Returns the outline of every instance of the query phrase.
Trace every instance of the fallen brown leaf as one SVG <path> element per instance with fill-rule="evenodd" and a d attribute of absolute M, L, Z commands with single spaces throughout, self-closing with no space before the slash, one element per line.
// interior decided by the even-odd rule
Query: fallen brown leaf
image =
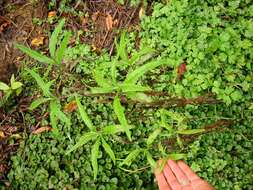
<path fill-rule="evenodd" d="M 39 128 L 32 132 L 32 134 L 40 134 L 44 132 L 47 132 L 52 130 L 52 128 L 48 126 L 44 127 Z"/>
<path fill-rule="evenodd" d="M 113 26 L 113 19 L 111 15 L 109 15 L 111 14 L 107 15 L 106 20 L 106 29 L 109 31 L 111 31 Z"/>
<path fill-rule="evenodd" d="M 75 111 L 77 109 L 77 105 L 76 101 L 73 101 L 69 103 L 64 106 L 64 112 L 70 113 Z"/>
<path fill-rule="evenodd" d="M 56 15 L 56 11 L 50 11 L 48 14 L 48 18 L 54 18 Z"/>
<path fill-rule="evenodd" d="M 44 41 L 45 37 L 43 36 L 39 36 L 41 37 L 37 37 L 32 40 L 31 45 L 34 46 L 38 47 L 44 44 Z"/>
<path fill-rule="evenodd" d="M 3 131 L 0 131 L 0 139 L 3 138 L 5 138 L 6 137 Z"/>

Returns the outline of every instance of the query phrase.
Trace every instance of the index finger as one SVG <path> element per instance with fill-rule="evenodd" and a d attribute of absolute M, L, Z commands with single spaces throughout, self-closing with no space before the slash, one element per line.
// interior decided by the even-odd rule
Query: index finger
<path fill-rule="evenodd" d="M 155 174 L 157 182 L 158 182 L 159 190 L 171 190 L 171 189 L 168 184 L 166 180 L 164 174 L 163 176 L 163 172 L 161 172 L 159 168 L 157 170 L 156 168 Z"/>

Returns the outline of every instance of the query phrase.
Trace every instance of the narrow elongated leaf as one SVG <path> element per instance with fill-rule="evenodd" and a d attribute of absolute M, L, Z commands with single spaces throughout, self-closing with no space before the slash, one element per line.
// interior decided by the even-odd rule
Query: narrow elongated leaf
<path fill-rule="evenodd" d="M 185 158 L 186 156 L 186 154 L 178 154 L 174 153 L 176 154 L 169 154 L 167 158 L 173 160 L 180 160 Z"/>
<path fill-rule="evenodd" d="M 130 64 L 132 64 L 136 63 L 140 65 L 149 60 L 157 54 L 153 51 L 155 50 L 149 47 L 144 47 L 138 52 L 134 53 L 129 61 Z"/>
<path fill-rule="evenodd" d="M 128 74 L 124 82 L 124 84 L 135 84 L 139 79 L 141 77 L 147 72 L 160 66 L 165 63 L 163 62 L 165 61 L 159 60 L 157 61 L 152 61 L 141 66 L 130 73 Z"/>
<path fill-rule="evenodd" d="M 110 135 L 111 134 L 112 135 L 120 132 L 124 132 L 124 131 L 121 125 L 111 125 L 107 126 L 102 129 L 102 133 L 105 135 Z"/>
<path fill-rule="evenodd" d="M 118 96 L 117 95 L 114 99 L 113 106 L 114 111 L 117 116 L 118 119 L 123 128 L 126 133 L 127 136 L 130 141 L 131 141 L 131 133 L 129 129 L 127 120 L 124 113 L 124 107 L 121 105 L 120 100 Z"/>
<path fill-rule="evenodd" d="M 48 86 L 40 76 L 39 74 L 32 70 L 28 69 L 26 69 L 31 76 L 35 79 L 38 85 L 43 92 L 44 96 L 48 97 L 52 96 L 52 95 L 49 88 L 48 87 Z"/>
<path fill-rule="evenodd" d="M 8 85 L 2 82 L 0 82 L 0 90 L 5 91 L 9 90 L 10 88 Z"/>
<path fill-rule="evenodd" d="M 117 133 L 124 132 L 124 128 L 120 125 L 111 125 L 107 126 L 102 129 L 102 133 L 105 135 L 113 135 Z M 133 129 L 134 127 L 133 125 L 129 125 L 128 127 L 129 129 Z"/>
<path fill-rule="evenodd" d="M 64 114 L 66 113 L 63 113 L 60 109 L 60 107 L 57 111 L 57 118 L 60 118 L 58 119 L 67 125 L 67 126 L 71 126 L 71 122 L 69 118 Z"/>
<path fill-rule="evenodd" d="M 99 155 L 99 153 L 100 139 L 97 139 L 97 140 L 93 146 L 91 152 L 91 161 L 93 169 L 94 179 L 95 180 L 96 180 L 98 173 L 98 164 L 97 160 Z"/>
<path fill-rule="evenodd" d="M 92 140 L 97 138 L 98 134 L 95 132 L 89 132 L 85 134 L 81 137 L 80 138 L 77 143 L 66 152 L 66 154 L 68 154 L 74 151 L 85 144 Z"/>
<path fill-rule="evenodd" d="M 95 88 L 91 88 L 91 93 L 96 94 L 110 93 L 116 90 L 114 87 L 105 87 L 99 88 L 93 87 Z"/>
<path fill-rule="evenodd" d="M 147 151 L 146 153 L 146 157 L 148 162 L 153 169 L 156 168 L 157 165 L 155 160 L 153 159 L 151 154 Z"/>
<path fill-rule="evenodd" d="M 205 129 L 193 129 L 189 130 L 183 130 L 177 131 L 178 134 L 187 135 L 191 135 L 205 132 Z"/>
<path fill-rule="evenodd" d="M 148 146 L 152 144 L 157 137 L 161 132 L 161 129 L 159 128 L 157 129 L 152 133 L 151 134 L 148 138 L 147 140 L 147 144 Z"/>
<path fill-rule="evenodd" d="M 35 109 L 42 104 L 50 100 L 50 98 L 45 98 L 41 97 L 43 98 L 39 98 L 33 101 L 29 107 L 29 110 L 34 110 Z"/>
<path fill-rule="evenodd" d="M 32 58 L 40 62 L 49 64 L 53 64 L 55 63 L 53 59 L 51 59 L 44 55 L 24 46 L 19 44 L 15 44 L 15 47 L 22 51 L 24 53 L 28 55 Z"/>
<path fill-rule="evenodd" d="M 50 101 L 50 110 L 49 114 L 50 118 L 50 123 L 53 129 L 53 133 L 57 136 L 59 136 L 59 131 L 57 125 L 58 124 L 57 117 L 57 108 L 58 110 L 57 106 L 58 106 L 56 102 L 57 101 Z"/>
<path fill-rule="evenodd" d="M 116 61 L 112 61 L 111 70 L 111 75 L 113 83 L 116 84 L 117 71 L 116 68 Z"/>
<path fill-rule="evenodd" d="M 15 77 L 13 73 L 10 80 L 11 86 L 15 81 Z"/>
<path fill-rule="evenodd" d="M 80 114 L 83 121 L 86 125 L 91 131 L 95 131 L 95 127 L 93 125 L 89 117 L 80 101 L 78 97 L 76 97 L 76 101 L 78 108 Z"/>
<path fill-rule="evenodd" d="M 122 92 L 126 93 L 127 92 L 140 92 L 149 91 L 152 89 L 149 87 L 142 86 L 140 85 L 128 84 L 124 84 L 120 86 L 120 87 L 122 91 Z"/>
<path fill-rule="evenodd" d="M 122 161 L 123 162 L 119 165 L 121 166 L 125 165 L 130 166 L 134 159 L 136 159 L 136 157 L 144 150 L 140 149 L 137 149 L 133 151 Z"/>
<path fill-rule="evenodd" d="M 62 31 L 62 29 L 65 23 L 65 19 L 62 19 L 57 26 L 53 32 L 51 37 L 49 41 L 49 49 L 51 57 L 55 57 L 55 53 L 58 40 L 59 35 Z"/>
<path fill-rule="evenodd" d="M 107 154 L 109 155 L 115 165 L 116 161 L 115 155 L 109 144 L 102 138 L 102 145 Z"/>
<path fill-rule="evenodd" d="M 67 47 L 69 40 L 71 36 L 71 33 L 69 32 L 65 32 L 64 37 L 57 51 L 56 60 L 58 64 L 61 64 L 64 56 L 65 51 Z"/>
<path fill-rule="evenodd" d="M 126 32 L 123 32 L 120 38 L 120 40 L 119 44 L 115 41 L 116 48 L 117 52 L 117 58 L 121 58 L 122 60 L 127 61 L 128 59 L 128 55 L 126 50 L 128 49 L 126 47 L 127 43 L 126 36 Z"/>
<path fill-rule="evenodd" d="M 180 135 L 177 135 L 177 139 L 175 140 L 177 140 L 177 144 L 178 144 L 180 148 L 183 148 L 183 143 L 180 137 L 178 136 Z"/>

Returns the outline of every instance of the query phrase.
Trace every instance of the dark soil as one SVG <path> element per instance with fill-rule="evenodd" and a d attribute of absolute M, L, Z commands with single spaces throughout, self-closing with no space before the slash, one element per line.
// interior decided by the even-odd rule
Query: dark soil
<path fill-rule="evenodd" d="M 14 48 L 14 43 L 19 43 L 24 44 L 29 46 L 30 43 L 33 38 L 42 33 L 42 28 L 37 26 L 33 26 L 32 19 L 35 18 L 44 18 L 47 14 L 46 5 L 43 1 L 39 1 L 36 5 L 24 0 L 10 0 L 2 1 L 0 0 L 0 81 L 8 82 L 11 75 L 16 73 L 20 66 L 20 61 L 24 55 L 21 52 Z M 18 147 L 20 137 L 19 133 L 24 130 L 25 126 L 22 115 L 23 108 L 22 107 L 27 104 L 25 103 L 25 99 L 21 98 L 14 101 L 12 106 L 7 108 L 0 108 L 0 181 L 2 180 L 4 175 L 8 170 L 9 166 L 8 161 L 10 156 L 15 152 Z M 10 145 L 9 146 L 9 140 L 14 139 L 15 143 Z M 0 99 L 1 97 L 1 91 L 0 93 Z"/>
<path fill-rule="evenodd" d="M 47 14 L 46 7 L 44 1 L 39 1 L 34 5 L 28 1 L 22 0 L 7 0 L 2 2 L 0 20 L 0 81 L 8 82 L 11 75 L 13 73 L 19 68 L 19 61 L 23 55 L 18 50 L 14 48 L 14 43 L 20 43 L 24 44 L 29 45 L 30 40 L 34 37 L 40 32 L 42 32 L 42 28 L 34 26 L 32 22 L 32 18 L 43 18 Z"/>

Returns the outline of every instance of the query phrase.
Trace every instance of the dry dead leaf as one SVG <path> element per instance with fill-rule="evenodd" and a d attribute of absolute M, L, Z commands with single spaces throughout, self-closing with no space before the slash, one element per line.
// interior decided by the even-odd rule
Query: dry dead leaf
<path fill-rule="evenodd" d="M 95 54 L 100 54 L 101 52 L 102 51 L 93 44 L 90 46 L 92 47 L 91 51 L 97 53 Z"/>
<path fill-rule="evenodd" d="M 54 18 L 56 15 L 56 11 L 50 11 L 48 14 L 48 18 Z"/>
<path fill-rule="evenodd" d="M 106 20 L 106 29 L 109 31 L 111 31 L 113 26 L 113 19 L 111 15 L 109 15 L 111 14 L 107 15 Z"/>
<path fill-rule="evenodd" d="M 77 105 L 76 101 L 73 101 L 69 103 L 64 106 L 64 112 L 70 113 L 76 111 L 77 107 Z"/>
<path fill-rule="evenodd" d="M 45 37 L 43 36 L 39 36 L 41 37 L 37 37 L 32 40 L 31 45 L 34 46 L 38 47 L 44 44 L 44 41 Z"/>
<path fill-rule="evenodd" d="M 87 18 L 86 17 L 82 17 L 80 18 L 82 26 L 85 26 L 88 22 Z"/>
<path fill-rule="evenodd" d="M 0 139 L 3 138 L 5 138 L 6 137 L 3 131 L 0 131 Z"/>
<path fill-rule="evenodd" d="M 40 134 L 44 132 L 47 132 L 52 130 L 52 128 L 48 126 L 44 127 L 39 128 L 32 132 L 32 134 Z"/>
<path fill-rule="evenodd" d="M 10 26 L 10 22 L 5 22 L 1 24 L 0 27 L 0 33 L 1 33 L 7 28 Z"/>

